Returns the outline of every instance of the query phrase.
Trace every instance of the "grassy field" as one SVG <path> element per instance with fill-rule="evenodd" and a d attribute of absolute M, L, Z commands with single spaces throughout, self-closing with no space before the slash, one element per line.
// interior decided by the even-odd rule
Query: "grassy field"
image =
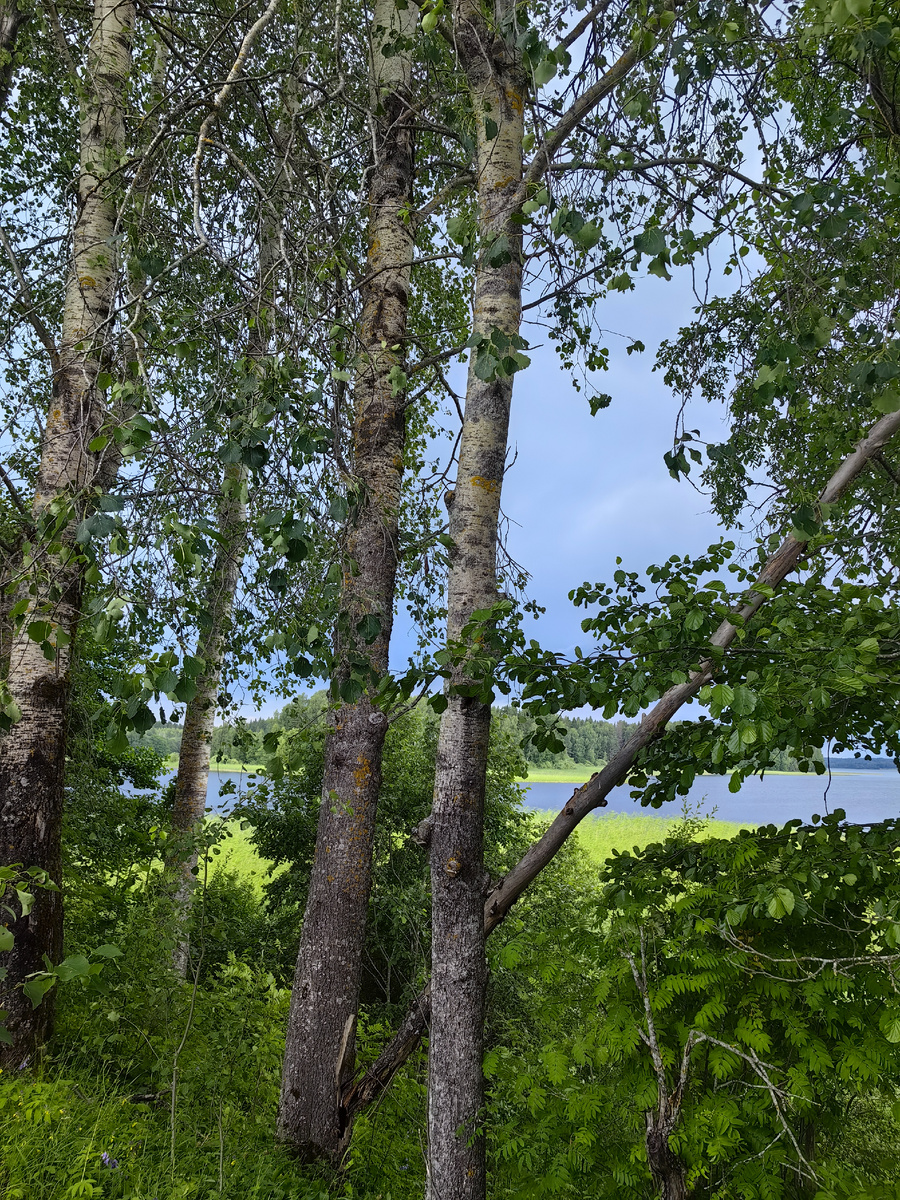
<path fill-rule="evenodd" d="M 527 779 L 521 779 L 517 782 L 530 783 L 546 782 L 573 783 L 582 784 L 588 780 L 593 773 L 601 770 L 604 764 L 590 766 L 586 765 L 573 768 L 548 768 L 530 767 Z"/>
<path fill-rule="evenodd" d="M 649 815 L 639 815 L 608 813 L 586 818 L 578 828 L 576 835 L 580 844 L 593 861 L 601 863 L 611 856 L 613 850 L 623 851 L 643 848 L 652 843 L 664 840 L 672 828 L 679 823 L 679 819 Z M 211 856 L 210 869 L 212 873 L 222 870 L 229 870 L 250 881 L 261 896 L 262 885 L 267 877 L 268 861 L 259 856 L 250 841 L 252 830 L 242 829 L 237 821 L 230 821 L 225 824 L 229 835 L 221 844 L 221 854 Z M 700 838 L 734 837 L 741 828 L 751 828 L 752 826 L 716 820 L 709 820 Z"/>
<path fill-rule="evenodd" d="M 232 871 L 243 880 L 250 882 L 261 897 L 262 885 L 268 877 L 269 861 L 259 855 L 251 842 L 252 829 L 248 828 L 241 828 L 241 823 L 233 819 L 224 823 L 227 835 L 218 845 L 219 853 L 210 853 L 210 873 L 214 874 L 220 871 Z"/>
<path fill-rule="evenodd" d="M 243 772 L 252 773 L 263 770 L 259 764 L 242 763 L 232 760 L 213 760 L 210 766 L 210 773 L 222 772 L 231 773 Z M 165 760 L 165 767 L 168 771 L 177 769 L 178 763 L 178 754 L 169 754 Z"/>
<path fill-rule="evenodd" d="M 662 841 L 680 820 L 661 816 L 608 813 L 586 818 L 579 826 L 576 834 L 582 847 L 595 862 L 604 862 L 614 850 L 622 851 L 643 848 L 652 843 Z M 740 829 L 753 826 L 710 819 L 700 835 L 701 839 L 734 837 Z"/>

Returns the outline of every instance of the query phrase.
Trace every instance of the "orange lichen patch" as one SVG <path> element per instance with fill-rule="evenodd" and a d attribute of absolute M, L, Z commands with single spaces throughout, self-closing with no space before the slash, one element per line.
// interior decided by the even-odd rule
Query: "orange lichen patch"
<path fill-rule="evenodd" d="M 516 112 L 521 114 L 524 110 L 524 103 L 521 94 L 512 88 L 506 88 L 505 93 L 506 99 L 511 108 Z"/>
<path fill-rule="evenodd" d="M 455 857 L 451 857 L 446 863 L 445 868 L 446 873 L 451 876 L 455 876 L 459 873 L 461 866 L 460 862 Z"/>
<path fill-rule="evenodd" d="M 79 278 L 79 285 L 83 288 L 95 288 L 97 285 L 95 279 L 90 276 L 86 275 Z"/>
<path fill-rule="evenodd" d="M 494 190 L 501 190 L 513 185 L 517 185 L 519 181 L 517 175 L 511 174 L 501 178 L 501 179 L 494 183 Z"/>
<path fill-rule="evenodd" d="M 360 766 L 353 772 L 354 784 L 357 790 L 362 790 L 366 785 L 372 773 L 370 764 L 367 758 L 360 756 L 358 759 Z"/>
<path fill-rule="evenodd" d="M 500 486 L 499 482 L 478 476 L 473 476 L 470 481 L 473 486 L 480 488 L 490 494 L 500 491 Z"/>

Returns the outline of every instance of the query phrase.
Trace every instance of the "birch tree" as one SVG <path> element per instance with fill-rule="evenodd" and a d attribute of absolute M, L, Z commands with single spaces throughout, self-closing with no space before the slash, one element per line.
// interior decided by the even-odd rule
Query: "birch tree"
<path fill-rule="evenodd" d="M 78 212 L 71 234 L 71 258 L 58 345 L 46 337 L 46 350 L 54 373 L 51 400 L 45 422 L 30 521 L 41 531 L 26 546 L 14 572 L 18 598 L 13 611 L 19 625 L 12 637 L 7 678 L 7 715 L 16 721 L 0 739 L 0 842 L 3 863 L 21 862 L 43 868 L 59 883 L 59 847 L 71 646 L 78 620 L 83 582 L 83 564 L 74 540 L 75 527 L 104 468 L 103 454 L 90 449 L 105 416 L 96 380 L 109 351 L 110 324 L 118 281 L 117 237 L 122 191 L 121 162 L 126 143 L 125 124 L 135 18 L 134 5 L 125 0 L 97 0 L 82 86 Z M 16 921 L 9 977 L 18 984 L 43 967 L 44 954 L 55 962 L 61 950 L 61 899 L 58 891 L 42 893 L 28 917 Z M 13 992 L 8 1025 L 13 1042 L 1 1051 L 4 1063 L 17 1066 L 28 1059 L 44 1040 L 52 1016 L 50 1003 L 35 1009 L 20 989 Z"/>

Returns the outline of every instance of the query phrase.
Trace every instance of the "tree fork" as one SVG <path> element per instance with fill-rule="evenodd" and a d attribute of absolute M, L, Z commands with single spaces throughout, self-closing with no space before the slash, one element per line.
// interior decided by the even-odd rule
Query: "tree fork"
<path fill-rule="evenodd" d="M 399 508 L 406 437 L 405 396 L 391 376 L 402 364 L 407 330 L 413 235 L 408 215 L 413 196 L 414 166 L 413 120 L 410 113 L 412 72 L 409 50 L 384 55 L 390 43 L 402 46 L 414 35 L 415 6 L 398 7 L 395 0 L 377 0 L 374 11 L 370 71 L 372 120 L 376 131 L 369 197 L 367 277 L 363 285 L 359 341 L 360 362 L 354 384 L 353 473 L 357 491 L 345 534 L 345 568 L 332 686 L 335 701 L 350 676 L 350 659 L 362 655 L 368 660 L 373 678 L 387 672 L 398 559 Z M 278 1118 L 278 1135 L 300 1158 L 340 1157 L 352 1132 L 339 1102 L 341 1086 L 353 1075 L 355 1036 L 383 749 L 388 720 L 367 693 L 335 710 L 327 743 L 317 841 L 291 999 Z M 378 624 L 373 638 L 370 617 Z"/>
<path fill-rule="evenodd" d="M 531 846 L 520 861 L 491 891 L 484 905 L 484 932 L 487 937 L 503 920 L 518 898 L 554 857 L 578 824 L 593 810 L 606 805 L 606 798 L 613 788 L 625 782 L 640 750 L 665 731 L 665 726 L 683 704 L 714 678 L 715 664 L 706 659 L 686 683 L 674 686 L 663 695 L 635 732 L 604 769 L 575 791 L 542 837 Z M 342 1088 L 342 1102 L 348 1122 L 382 1094 L 399 1068 L 415 1050 L 428 1027 L 431 1002 L 430 982 L 413 1002 L 396 1035 L 362 1076 Z M 882 449 L 900 432 L 900 411 L 881 418 L 836 469 L 818 498 L 820 503 L 835 503 Z M 767 561 L 756 582 L 777 589 L 803 558 L 808 543 L 788 535 Z M 763 607 L 767 597 L 750 587 L 737 614 L 744 623 Z M 711 640 L 711 644 L 726 649 L 735 637 L 739 627 L 729 620 L 723 621 Z"/>

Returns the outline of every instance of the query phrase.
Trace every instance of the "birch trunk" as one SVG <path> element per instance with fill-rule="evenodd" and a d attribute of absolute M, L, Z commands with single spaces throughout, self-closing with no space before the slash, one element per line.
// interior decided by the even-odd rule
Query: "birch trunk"
<path fill-rule="evenodd" d="M 177 846 L 184 846 L 202 823 L 206 809 L 211 743 L 218 701 L 222 666 L 226 649 L 234 598 L 244 558 L 247 532 L 246 469 L 239 465 L 229 465 L 224 470 L 218 524 L 220 540 L 205 595 L 205 606 L 210 623 L 197 645 L 197 655 L 206 665 L 197 680 L 197 692 L 187 705 L 179 756 L 172 821 Z M 173 969 L 183 978 L 187 976 L 191 943 L 184 927 L 189 917 L 198 855 L 196 848 L 191 848 L 172 863 L 177 876 L 175 907 L 180 930 L 173 954 Z"/>
<path fill-rule="evenodd" d="M 391 369 L 402 365 L 407 328 L 413 237 L 408 215 L 414 176 L 413 126 L 409 111 L 412 79 L 411 60 L 404 44 L 415 32 L 415 8 L 388 0 L 376 0 L 371 39 L 371 116 L 375 146 L 369 194 L 367 280 L 363 286 L 359 344 L 360 362 L 354 383 L 353 469 L 359 496 L 345 532 L 345 569 L 331 693 L 336 701 L 349 680 L 354 660 L 367 662 L 373 678 L 387 672 L 398 556 L 398 525 L 405 438 L 405 395 L 391 382 Z M 353 1071 L 356 1021 L 384 740 L 388 719 L 365 693 L 337 709 L 327 743 L 317 842 L 292 994 L 278 1120 L 278 1135 L 299 1157 L 340 1156 L 351 1132 L 340 1104 L 340 1087 Z M 392 42 L 400 52 L 385 54 Z"/>
<path fill-rule="evenodd" d="M 486 937 L 501 923 L 519 897 L 550 862 L 580 822 L 597 807 L 605 806 L 608 793 L 625 781 L 641 750 L 662 733 L 679 708 L 714 678 L 714 663 L 705 661 L 686 683 L 669 688 L 641 723 L 638 729 L 602 770 L 574 792 L 543 836 L 531 846 L 517 865 L 493 888 L 484 905 L 484 931 Z M 414 1001 L 394 1038 L 361 1077 L 344 1087 L 344 1106 L 350 1119 L 379 1098 L 399 1069 L 416 1049 L 429 1024 L 432 984 L 428 984 Z M 880 419 L 838 466 L 818 499 L 823 504 L 836 503 L 868 465 L 900 431 L 900 413 L 891 413 Z M 806 542 L 788 536 L 766 563 L 756 583 L 776 590 L 788 575 L 799 565 L 806 551 Z M 737 615 L 742 628 L 765 604 L 766 596 L 751 586 Z M 726 649 L 734 639 L 740 626 L 726 619 L 712 637 L 711 645 Z"/>
<path fill-rule="evenodd" d="M 78 205 L 50 407 L 46 418 L 32 514 L 36 525 L 53 549 L 38 549 L 15 565 L 22 597 L 29 596 L 29 613 L 11 641 L 7 686 L 22 716 L 0 742 L 0 861 L 44 867 L 55 882 L 60 883 L 60 844 L 71 647 L 81 607 L 82 568 L 73 539 L 74 525 L 102 465 L 88 449 L 105 415 L 95 382 L 108 344 L 118 272 L 116 244 L 118 171 L 125 145 L 124 109 L 131 62 L 135 10 L 132 0 L 96 0 L 81 112 Z M 35 1010 L 16 985 L 43 966 L 43 955 L 59 960 L 62 942 L 61 894 L 41 891 L 29 917 L 14 923 L 15 945 L 9 960 L 8 1026 L 14 1044 L 0 1048 L 0 1064 L 15 1067 L 28 1060 L 47 1037 L 52 1021 L 52 994 Z M 28 623 L 37 620 L 50 622 L 52 631 L 47 641 L 56 648 L 47 660 L 39 643 L 27 636 Z"/>
<path fill-rule="evenodd" d="M 474 1200 L 485 1193 L 485 1150 L 481 1131 L 484 998 L 487 976 L 482 920 L 486 881 L 483 862 L 483 811 L 491 712 L 490 704 L 455 690 L 469 683 L 464 662 L 453 676 L 448 706 L 442 716 L 438 743 L 431 833 L 432 973 L 428 1106 L 428 1195 L 431 1200 Z M 456 40 L 476 116 L 479 260 L 476 272 L 473 334 L 490 340 L 496 331 L 518 337 L 521 312 L 522 262 L 519 188 L 523 170 L 525 76 L 515 46 L 490 30 L 475 4 L 461 7 L 456 26 Z M 496 551 L 499 511 L 512 391 L 512 376 L 501 373 L 485 382 L 474 373 L 475 352 L 470 359 L 457 480 L 450 512 L 451 559 L 448 586 L 448 640 L 456 643 L 473 612 L 497 603 Z M 507 238 L 508 253 L 497 254 L 499 238 Z"/>

